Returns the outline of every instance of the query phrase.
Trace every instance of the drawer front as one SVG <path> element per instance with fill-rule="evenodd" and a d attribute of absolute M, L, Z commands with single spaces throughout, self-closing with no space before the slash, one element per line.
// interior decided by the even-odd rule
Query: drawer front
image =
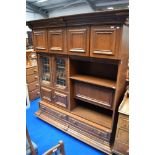
<path fill-rule="evenodd" d="M 29 84 L 28 85 L 28 91 L 32 91 L 36 89 L 39 89 L 39 85 L 38 81 L 34 81 L 36 82 L 33 82 Z"/>
<path fill-rule="evenodd" d="M 63 121 L 66 121 L 67 119 L 67 115 L 64 114 L 59 112 L 46 107 L 42 105 L 40 105 L 40 107 L 41 111 L 47 113 L 50 117 L 54 117 Z"/>
<path fill-rule="evenodd" d="M 44 87 L 41 87 L 41 96 L 43 100 L 53 101 L 52 100 L 52 90 Z"/>
<path fill-rule="evenodd" d="M 106 88 L 102 87 L 89 84 L 79 82 L 75 82 L 75 97 L 82 100 L 90 103 L 95 104 L 102 107 L 106 107 L 105 106 L 110 108 L 112 107 L 113 95 L 113 90 Z"/>
<path fill-rule="evenodd" d="M 38 75 L 37 74 L 34 74 L 26 76 L 27 85 L 28 84 L 32 82 L 37 81 L 38 81 Z"/>
<path fill-rule="evenodd" d="M 119 128 L 118 131 L 117 135 L 117 139 L 119 139 L 119 141 L 120 141 L 127 144 L 129 143 L 129 135 L 128 131 L 127 131 L 123 129 Z"/>
<path fill-rule="evenodd" d="M 32 68 L 27 68 L 26 71 L 26 75 L 29 75 L 38 73 L 37 67 L 30 67 Z"/>
<path fill-rule="evenodd" d="M 129 121 L 128 116 L 119 116 L 119 122 L 118 123 L 120 128 L 121 128 L 125 129 L 129 131 Z"/>
<path fill-rule="evenodd" d="M 77 128 L 78 128 L 85 132 L 90 134 L 91 135 L 98 137 L 98 138 L 104 140 L 102 139 L 109 141 L 109 133 L 102 131 L 86 124 L 76 120 L 70 117 L 68 117 L 68 119 L 69 123 Z"/>
<path fill-rule="evenodd" d="M 114 152 L 124 155 L 127 155 L 128 154 L 129 146 L 126 144 L 122 143 L 118 141 L 117 140 L 114 146 L 114 150 L 113 148 Z"/>
<path fill-rule="evenodd" d="M 39 89 L 37 89 L 31 92 L 29 92 L 29 99 L 32 100 L 33 100 L 40 97 L 40 94 Z"/>
<path fill-rule="evenodd" d="M 66 108 L 67 107 L 68 99 L 67 95 L 66 94 L 55 91 L 54 94 L 54 102 L 57 104 L 62 106 Z"/>

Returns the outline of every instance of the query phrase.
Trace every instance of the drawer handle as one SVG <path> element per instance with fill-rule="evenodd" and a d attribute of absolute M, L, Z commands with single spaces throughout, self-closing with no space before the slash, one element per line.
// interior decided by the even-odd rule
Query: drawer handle
<path fill-rule="evenodd" d="M 37 95 L 41 94 L 39 93 L 41 92 L 37 92 Z"/>
<path fill-rule="evenodd" d="M 35 79 L 38 79 L 38 76 L 35 76 Z"/>
<path fill-rule="evenodd" d="M 40 86 L 38 85 L 40 84 L 36 84 L 36 87 Z"/>
<path fill-rule="evenodd" d="M 33 70 L 35 74 L 37 71 L 36 69 Z"/>

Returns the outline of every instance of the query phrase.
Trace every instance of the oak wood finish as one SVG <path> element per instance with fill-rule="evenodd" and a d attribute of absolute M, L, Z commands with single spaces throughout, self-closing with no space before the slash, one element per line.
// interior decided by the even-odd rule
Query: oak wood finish
<path fill-rule="evenodd" d="M 91 27 L 90 48 L 90 56 L 93 57 L 104 57 L 102 58 L 106 57 L 104 56 L 112 58 L 117 56 L 116 46 L 117 45 L 119 40 L 117 39 L 119 34 L 119 32 L 118 32 L 120 27 L 118 26 L 93 26 Z"/>
<path fill-rule="evenodd" d="M 34 47 L 36 52 L 48 52 L 47 43 L 47 30 L 43 29 L 41 29 L 33 31 L 33 37 Z"/>
<path fill-rule="evenodd" d="M 69 54 L 73 55 L 88 56 L 89 56 L 89 27 L 78 27 L 74 28 L 68 28 L 67 31 L 67 41 L 68 49 L 67 47 Z"/>
<path fill-rule="evenodd" d="M 45 53 L 40 51 L 38 60 L 39 64 L 39 76 L 41 87 L 48 89 L 48 91 L 44 89 L 43 96 L 49 96 L 50 100 L 44 98 L 40 103 L 40 108 L 36 115 L 43 120 L 53 125 L 67 133 L 83 141 L 96 148 L 109 154 L 112 154 L 112 147 L 115 137 L 117 122 L 117 110 L 122 95 L 125 90 L 125 81 L 128 58 L 128 26 L 126 20 L 128 17 L 128 9 L 118 10 L 67 16 L 27 22 L 28 26 L 32 28 L 34 32 L 40 30 L 45 30 L 48 35 L 42 35 L 47 37 L 46 43 L 48 44 L 49 53 Z M 41 60 L 42 57 L 47 57 L 49 60 L 49 74 L 50 78 L 49 82 L 43 82 L 42 77 L 43 74 Z M 64 59 L 66 64 L 65 71 L 66 77 L 62 70 L 58 72 L 59 68 L 63 66 L 58 67 L 56 63 L 57 58 Z M 56 78 L 59 75 L 62 79 L 65 77 L 67 87 L 58 87 L 56 84 Z M 118 135 L 124 139 L 126 138 L 123 133 Z M 118 144 L 118 147 L 126 146 L 126 144 Z M 64 85 L 65 84 L 61 80 L 57 83 Z M 41 44 L 46 44 L 43 40 Z M 120 133 L 124 132 L 121 128 Z"/>
<path fill-rule="evenodd" d="M 66 49 L 66 30 L 64 28 L 60 28 L 58 29 L 49 29 L 48 32 L 48 48 L 50 53 L 52 53 L 65 54 L 67 52 Z"/>

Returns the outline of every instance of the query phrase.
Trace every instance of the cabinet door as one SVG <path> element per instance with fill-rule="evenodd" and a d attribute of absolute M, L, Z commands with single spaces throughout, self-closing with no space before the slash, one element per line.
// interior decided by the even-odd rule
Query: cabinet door
<path fill-rule="evenodd" d="M 63 90 L 67 90 L 68 87 L 67 86 L 68 82 L 67 77 L 68 79 L 67 73 L 68 75 L 68 58 L 65 58 L 60 56 L 56 56 L 54 59 L 54 69 L 55 67 L 54 71 L 55 69 L 54 74 L 55 74 L 54 77 L 54 86 L 56 89 Z"/>
<path fill-rule="evenodd" d="M 42 100 L 46 100 L 51 102 L 52 100 L 52 90 L 44 87 L 41 87 L 41 94 Z"/>
<path fill-rule="evenodd" d="M 66 108 L 67 107 L 68 99 L 66 94 L 55 91 L 54 94 L 54 98 L 53 96 L 54 100 L 54 103 L 58 105 L 62 106 Z"/>
<path fill-rule="evenodd" d="M 103 58 L 107 56 L 115 56 L 116 52 L 116 33 L 117 29 L 116 28 L 112 26 L 113 27 L 108 26 L 110 27 L 98 26 L 92 26 L 91 29 L 91 35 L 90 56 L 95 57 L 103 57 Z"/>
<path fill-rule="evenodd" d="M 42 55 L 43 56 L 39 56 L 39 65 L 40 79 L 41 85 L 50 86 L 51 86 L 52 77 L 51 76 L 51 67 L 52 65 L 50 56 L 46 56 Z"/>
<path fill-rule="evenodd" d="M 34 31 L 33 32 L 34 46 L 35 51 L 38 52 L 48 52 L 47 45 L 47 31 L 45 30 L 36 30 Z"/>
<path fill-rule="evenodd" d="M 68 50 L 69 54 L 74 55 L 89 56 L 89 27 L 78 27 L 76 28 L 68 28 L 67 33 L 67 40 Z"/>
<path fill-rule="evenodd" d="M 63 29 L 52 29 L 48 31 L 48 40 L 49 52 L 54 53 L 64 54 L 66 53 L 65 42 L 65 30 Z"/>

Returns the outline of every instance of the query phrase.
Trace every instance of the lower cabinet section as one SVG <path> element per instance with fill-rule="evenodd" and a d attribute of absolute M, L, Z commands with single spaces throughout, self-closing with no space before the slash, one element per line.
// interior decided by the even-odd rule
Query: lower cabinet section
<path fill-rule="evenodd" d="M 52 90 L 45 87 L 41 87 L 41 96 L 43 100 L 52 101 Z"/>
<path fill-rule="evenodd" d="M 105 130 L 106 131 L 97 128 L 94 126 L 92 126 L 81 120 L 80 119 L 80 118 L 76 116 L 76 118 L 73 117 L 73 114 L 69 114 L 69 112 L 65 111 L 64 113 L 62 112 L 63 110 L 58 111 L 49 107 L 45 106 L 45 105 L 40 103 L 40 109 L 36 114 L 38 117 L 55 126 L 81 140 L 96 148 L 109 154 L 111 154 L 111 150 L 109 140 L 110 142 L 111 131 Z"/>
<path fill-rule="evenodd" d="M 37 89 L 31 92 L 29 92 L 29 99 L 32 100 L 33 100 L 40 97 L 40 94 L 39 89 Z"/>

